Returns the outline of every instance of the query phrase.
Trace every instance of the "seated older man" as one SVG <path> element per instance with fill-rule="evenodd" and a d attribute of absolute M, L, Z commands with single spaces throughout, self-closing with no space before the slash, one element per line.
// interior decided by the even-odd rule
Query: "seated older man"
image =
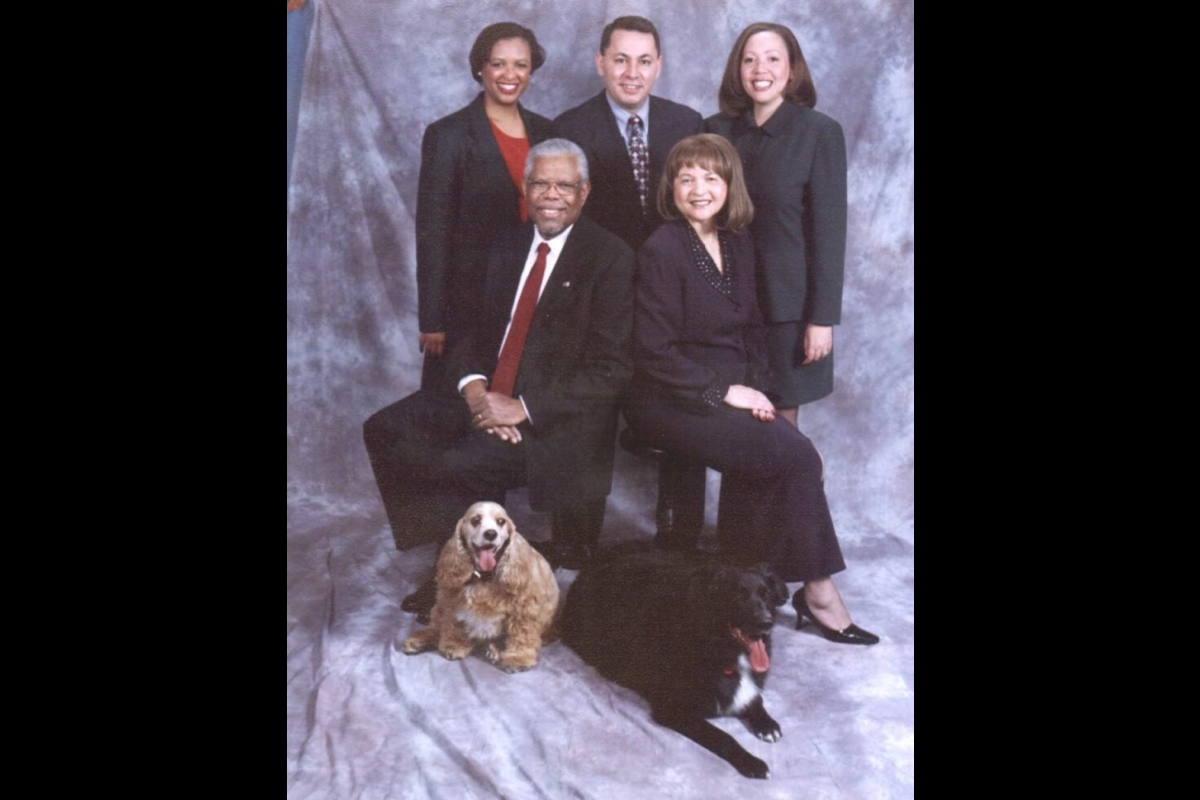
<path fill-rule="evenodd" d="M 477 500 L 503 502 L 506 490 L 528 484 L 530 507 L 551 513 L 552 542 L 542 549 L 553 565 L 577 568 L 599 536 L 611 483 L 617 400 L 630 379 L 634 257 L 624 241 L 580 215 L 590 191 L 587 159 L 578 146 L 564 139 L 550 139 L 531 148 L 524 170 L 527 201 L 533 226 L 516 228 L 497 238 L 489 254 L 483 310 L 474 327 L 453 344 L 447 363 L 451 384 L 442 392 L 422 390 L 374 414 L 364 425 L 364 439 L 398 548 L 404 549 L 427 540 L 447 536 L 464 509 Z M 436 593 L 431 581 L 404 602 L 407 611 L 427 611 Z"/>

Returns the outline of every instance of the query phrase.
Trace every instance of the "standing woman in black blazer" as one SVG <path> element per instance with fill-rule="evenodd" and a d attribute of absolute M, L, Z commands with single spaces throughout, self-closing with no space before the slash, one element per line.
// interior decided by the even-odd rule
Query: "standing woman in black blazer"
<path fill-rule="evenodd" d="M 756 302 L 754 247 L 746 228 L 756 213 L 743 182 L 739 156 L 725 139 L 708 133 L 684 138 L 670 151 L 658 192 L 658 212 L 670 221 L 657 229 L 638 252 L 634 322 L 635 372 L 626 414 L 637 435 L 650 446 L 722 472 L 718 535 L 724 556 L 741 563 L 768 562 L 785 581 L 805 582 L 793 597 L 798 626 L 807 619 L 815 622 L 826 638 L 847 644 L 874 644 L 878 637 L 854 625 L 830 576 L 845 568 L 823 488 L 820 458 L 811 442 L 794 425 L 776 419 L 763 343 L 763 326 Z"/>
<path fill-rule="evenodd" d="M 468 54 L 472 78 L 484 89 L 468 106 L 431 124 L 424 133 L 416 215 L 417 260 L 420 348 L 426 355 L 421 388 L 441 389 L 446 339 L 476 318 L 489 244 L 502 229 L 526 222 L 523 169 L 529 147 L 550 137 L 551 121 L 520 106 L 519 100 L 535 71 L 545 63 L 545 52 L 532 31 L 514 22 L 490 24 L 479 34 Z"/>
<path fill-rule="evenodd" d="M 746 183 L 755 207 L 755 219 L 751 229 L 758 252 L 760 299 L 768 327 L 768 357 L 780 394 L 780 414 L 795 425 L 798 406 L 826 397 L 833 389 L 833 325 L 840 323 L 847 215 L 845 142 L 839 123 L 815 110 L 816 92 L 809 70 L 794 34 L 785 26 L 772 23 L 753 23 L 741 33 L 729 57 L 719 92 L 721 113 L 705 121 L 706 130 L 720 134 L 735 145 L 744 163 Z"/>

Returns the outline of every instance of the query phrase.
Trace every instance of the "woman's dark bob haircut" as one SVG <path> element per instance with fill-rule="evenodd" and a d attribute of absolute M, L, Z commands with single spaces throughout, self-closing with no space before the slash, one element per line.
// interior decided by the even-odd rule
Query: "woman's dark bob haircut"
<path fill-rule="evenodd" d="M 492 49 L 498 40 L 514 38 L 523 39 L 529 46 L 531 54 L 531 74 L 535 72 L 545 63 L 546 55 L 544 48 L 540 45 L 533 31 L 514 22 L 501 22 L 489 25 L 480 32 L 470 50 L 469 57 L 471 76 L 477 83 L 481 83 L 481 70 L 486 61 L 490 58 Z"/>
<path fill-rule="evenodd" d="M 738 116 L 753 108 L 753 102 L 744 89 L 741 76 L 741 64 L 747 41 L 756 34 L 770 31 L 780 36 L 788 49 L 791 75 L 784 94 L 784 101 L 814 109 L 817 102 L 817 95 L 810 71 L 797 40 L 791 30 L 785 26 L 776 23 L 758 22 L 750 25 L 740 34 L 729 57 L 719 91 L 719 104 L 721 113 L 727 116 Z"/>
<path fill-rule="evenodd" d="M 754 208 L 744 182 L 740 156 L 727 140 L 717 134 L 696 134 L 683 139 L 673 147 L 667 158 L 663 176 L 658 188 L 657 199 L 658 212 L 667 220 L 680 219 L 683 215 L 674 203 L 673 184 L 680 171 L 688 167 L 696 167 L 716 173 L 726 182 L 728 189 L 725 205 L 718 214 L 716 220 L 718 228 L 735 232 L 746 228 L 753 218 Z"/>

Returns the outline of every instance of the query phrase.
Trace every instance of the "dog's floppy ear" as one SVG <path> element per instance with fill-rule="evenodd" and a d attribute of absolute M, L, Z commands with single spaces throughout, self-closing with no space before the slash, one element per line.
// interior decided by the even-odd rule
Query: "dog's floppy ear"
<path fill-rule="evenodd" d="M 771 600 L 774 606 L 778 607 L 787 603 L 789 598 L 789 591 L 785 582 L 775 574 L 769 564 L 765 563 L 760 563 L 757 569 L 762 576 L 771 594 Z"/>
<path fill-rule="evenodd" d="M 517 537 L 517 525 L 509 516 L 505 514 L 503 527 L 505 535 L 505 541 L 500 547 L 505 553 L 504 558 L 498 560 L 496 570 L 505 575 L 510 573 L 510 562 L 523 559 L 522 548 L 533 549 L 522 537 Z"/>
<path fill-rule="evenodd" d="M 469 546 L 465 536 L 466 527 L 469 520 L 469 514 L 459 520 L 455 527 L 451 540 L 447 542 L 440 552 L 436 569 L 436 576 L 439 584 L 449 586 L 461 586 L 469 577 L 474 569 L 474 564 L 470 554 Z"/>
<path fill-rule="evenodd" d="M 454 530 L 453 535 L 459 550 L 465 553 L 468 552 L 468 544 L 465 530 L 469 519 L 468 515 L 464 515 L 456 524 Z M 470 509 L 468 509 L 468 514 L 470 513 Z"/>

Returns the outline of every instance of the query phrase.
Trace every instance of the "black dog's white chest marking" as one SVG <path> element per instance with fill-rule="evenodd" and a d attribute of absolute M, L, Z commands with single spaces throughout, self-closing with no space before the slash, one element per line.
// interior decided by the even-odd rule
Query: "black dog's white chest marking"
<path fill-rule="evenodd" d="M 743 654 L 738 657 L 737 668 L 739 679 L 738 685 L 728 706 L 721 708 L 718 702 L 718 714 L 732 716 L 740 716 L 760 694 L 760 690 L 753 678 L 748 657 Z"/>

